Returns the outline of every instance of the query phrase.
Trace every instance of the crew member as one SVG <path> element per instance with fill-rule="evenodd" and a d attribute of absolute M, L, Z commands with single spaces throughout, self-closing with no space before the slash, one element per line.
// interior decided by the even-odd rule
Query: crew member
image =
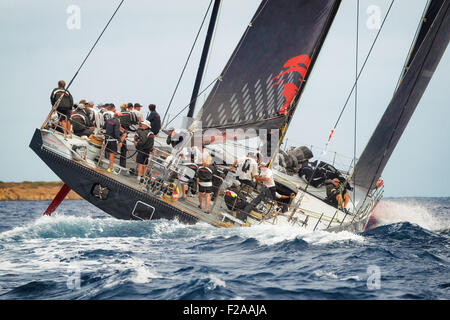
<path fill-rule="evenodd" d="M 130 127 L 132 123 L 131 119 L 133 114 L 134 117 L 135 115 L 132 111 L 132 106 L 131 108 L 126 105 L 128 104 L 122 104 L 121 107 L 121 113 L 120 122 L 122 127 L 127 131 L 131 131 L 131 129 Z"/>
<path fill-rule="evenodd" d="M 176 146 L 181 146 L 182 140 L 183 142 L 183 137 L 180 131 L 176 130 L 172 127 L 171 126 L 168 130 L 168 135 L 166 141 L 167 144 L 170 145 L 174 148 L 178 147 Z"/>
<path fill-rule="evenodd" d="M 137 152 L 137 157 L 136 161 L 138 165 L 138 176 L 137 178 L 140 182 L 143 175 L 144 175 L 148 164 L 148 159 L 151 152 L 153 152 L 154 140 L 154 133 L 152 132 L 150 122 L 144 119 L 140 124 L 135 136 L 135 142 L 134 142 Z"/>
<path fill-rule="evenodd" d="M 74 134 L 81 137 L 82 136 L 90 136 L 93 132 L 94 127 L 91 123 L 90 119 L 89 114 L 84 104 L 80 103 L 79 103 L 74 113 L 72 114 L 71 119 Z"/>
<path fill-rule="evenodd" d="M 253 179 L 257 177 L 259 173 L 258 172 L 258 165 L 255 159 L 251 155 L 250 153 L 247 153 L 246 157 L 238 160 L 235 160 L 233 164 L 230 168 L 231 171 L 237 164 L 236 174 L 238 175 L 237 179 L 241 185 L 247 185 L 253 188 L 254 186 Z"/>
<path fill-rule="evenodd" d="M 261 163 L 260 170 L 260 175 L 256 178 L 257 182 L 261 183 L 269 190 L 270 196 L 272 200 L 286 199 L 295 197 L 295 194 L 293 193 L 289 196 L 279 194 L 276 190 L 276 186 L 274 181 L 273 174 L 272 170 L 264 163 Z"/>
<path fill-rule="evenodd" d="M 130 128 L 132 131 L 136 131 L 139 127 L 141 122 L 144 120 L 143 117 L 143 116 L 140 110 L 141 110 L 141 106 L 139 103 L 135 103 L 134 105 L 134 109 L 132 111 L 135 117 L 131 119 L 131 124 Z"/>
<path fill-rule="evenodd" d="M 155 111 L 156 107 L 155 104 L 151 104 L 148 106 L 150 113 L 145 120 L 148 120 L 151 124 L 152 131 L 154 132 L 155 136 L 156 135 L 158 134 L 161 128 L 161 121 L 160 116 L 156 110 Z"/>
<path fill-rule="evenodd" d="M 109 167 L 106 172 L 112 173 L 110 172 L 117 173 L 113 169 L 115 155 L 117 154 L 117 148 L 122 146 L 123 141 L 127 133 L 122 133 L 120 127 L 120 112 L 115 112 L 113 118 L 108 119 L 105 123 L 105 134 L 107 141 L 105 151 L 105 155 L 109 160 Z"/>
<path fill-rule="evenodd" d="M 100 125 L 100 117 L 99 110 L 94 108 L 94 102 L 90 101 L 88 102 L 87 102 L 86 106 L 91 114 L 89 114 L 91 123 L 97 130 L 100 130 L 101 126 Z"/>
<path fill-rule="evenodd" d="M 260 168 L 260 173 L 258 177 L 256 177 L 256 181 L 263 184 L 269 191 L 272 199 L 276 200 L 276 186 L 273 177 L 273 173 L 271 169 L 264 163 L 261 163 Z"/>
<path fill-rule="evenodd" d="M 104 128 L 106 128 L 106 124 L 108 120 L 114 118 L 115 110 L 115 105 L 111 103 L 107 103 L 109 104 L 105 104 L 105 109 L 102 110 L 106 110 L 103 113 L 103 118 Z M 120 116 L 119 117 L 120 119 Z"/>
<path fill-rule="evenodd" d="M 338 208 L 341 208 L 344 212 L 348 213 L 347 209 L 346 208 L 349 200 L 349 196 L 347 192 L 347 188 L 344 184 L 348 184 L 345 182 L 341 183 L 339 179 L 338 178 L 334 178 L 331 182 L 331 183 L 327 185 L 327 198 L 332 204 Z"/>
<path fill-rule="evenodd" d="M 205 198 L 205 212 L 209 214 L 208 210 L 211 197 L 213 173 L 209 166 L 210 161 L 210 157 L 203 158 L 202 165 L 198 170 L 197 175 L 197 181 L 199 193 L 199 207 L 201 210 L 202 206 L 203 198 Z"/>
<path fill-rule="evenodd" d="M 53 90 L 51 94 L 50 99 L 53 108 L 59 100 L 59 103 L 56 110 L 59 114 L 59 121 L 65 133 L 70 134 L 71 130 L 71 127 L 69 119 L 71 115 L 70 112 L 73 106 L 73 98 L 69 91 L 65 89 L 65 81 L 61 80 L 58 83 L 58 87 Z"/>

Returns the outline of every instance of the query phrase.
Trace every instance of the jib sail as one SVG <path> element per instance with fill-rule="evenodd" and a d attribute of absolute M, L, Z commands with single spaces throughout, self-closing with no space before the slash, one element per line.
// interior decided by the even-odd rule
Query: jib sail
<path fill-rule="evenodd" d="M 450 0 L 435 0 L 430 3 L 420 30 L 399 85 L 391 101 L 361 156 L 355 168 L 354 174 L 355 184 L 370 191 L 375 185 L 418 104 L 450 40 L 450 19 L 449 10 Z"/>
<path fill-rule="evenodd" d="M 235 50 L 221 74 L 221 80 L 216 83 L 196 118 L 196 124 L 200 120 L 203 129 L 215 128 L 222 131 L 229 128 L 242 128 L 267 129 L 282 128 L 291 114 L 293 109 L 297 103 L 311 69 L 341 1 L 329 0 L 316 1 L 304 0 L 263 0 Z"/>

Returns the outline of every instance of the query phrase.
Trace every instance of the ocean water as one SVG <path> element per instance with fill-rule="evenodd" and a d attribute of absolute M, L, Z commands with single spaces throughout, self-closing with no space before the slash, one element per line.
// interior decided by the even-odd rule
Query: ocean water
<path fill-rule="evenodd" d="M 376 211 L 382 225 L 361 234 L 346 232 L 333 233 L 322 231 L 310 232 L 294 227 L 277 228 L 262 226 L 251 228 L 219 229 L 206 224 L 184 225 L 176 221 L 124 221 L 113 219 L 85 201 L 65 201 L 51 218 L 41 216 L 49 202 L 0 202 L 0 299 L 144 299 L 237 300 L 370 299 L 450 299 L 450 198 L 383 199 Z"/>

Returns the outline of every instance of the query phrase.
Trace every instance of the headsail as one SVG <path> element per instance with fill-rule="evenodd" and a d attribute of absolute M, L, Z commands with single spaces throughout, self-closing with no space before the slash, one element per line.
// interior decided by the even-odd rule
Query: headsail
<path fill-rule="evenodd" d="M 401 78 L 400 83 L 390 103 L 362 154 L 355 168 L 354 174 L 355 184 L 369 190 L 374 187 L 410 119 L 426 88 L 439 62 L 445 51 L 450 39 L 450 16 L 449 12 L 450 0 L 432 0 L 425 15 L 425 19 L 415 43 L 405 71 Z"/>
<path fill-rule="evenodd" d="M 307 0 L 263 0 L 233 54 L 221 74 L 221 80 L 216 83 L 196 118 L 202 122 L 203 129 L 213 128 L 221 130 L 229 128 L 244 128 L 266 129 L 281 128 L 286 122 L 289 111 L 297 102 L 313 64 L 339 6 L 340 0 L 311 1 Z"/>

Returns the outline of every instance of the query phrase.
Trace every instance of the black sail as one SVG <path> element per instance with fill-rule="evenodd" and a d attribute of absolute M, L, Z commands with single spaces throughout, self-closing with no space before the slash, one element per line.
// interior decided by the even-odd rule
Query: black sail
<path fill-rule="evenodd" d="M 420 27 L 418 31 L 417 37 L 411 51 L 406 64 L 405 71 L 409 69 L 409 67 L 415 56 L 421 44 L 428 32 L 438 13 L 440 9 L 444 3 L 444 0 L 431 0 L 427 8 L 426 7 L 426 12 L 423 17 L 423 20 Z"/>
<path fill-rule="evenodd" d="M 431 3 L 426 14 L 426 33 L 422 27 L 414 45 L 411 56 L 396 92 L 359 159 L 354 172 L 354 177 L 355 184 L 369 190 L 374 187 L 392 153 L 395 148 L 426 88 L 439 62 L 445 51 L 450 39 L 450 21 L 449 10 L 450 0 L 443 0 Z M 436 4 L 441 4 L 437 9 Z"/>
<path fill-rule="evenodd" d="M 265 129 L 280 128 L 286 123 L 289 113 L 296 104 L 322 44 L 341 1 L 329 0 L 312 1 L 308 0 L 263 0 L 235 50 L 221 74 L 221 80 L 216 83 L 196 118 L 202 122 L 203 129 L 215 128 L 222 131 L 229 128 L 245 128 Z"/>

